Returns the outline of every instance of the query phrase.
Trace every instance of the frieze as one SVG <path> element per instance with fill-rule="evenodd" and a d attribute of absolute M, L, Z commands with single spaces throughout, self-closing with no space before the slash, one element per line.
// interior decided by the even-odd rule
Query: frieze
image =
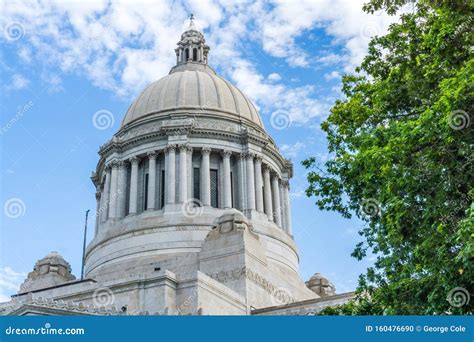
<path fill-rule="evenodd" d="M 156 122 L 149 124 L 144 125 L 134 128 L 133 128 L 119 135 L 120 141 L 123 141 L 128 140 L 132 138 L 146 134 L 157 132 L 160 132 L 162 125 L 163 122 L 159 121 L 160 122 Z"/>
<path fill-rule="evenodd" d="M 222 283 L 240 279 L 244 274 L 246 278 L 254 283 L 271 295 L 280 297 L 283 296 L 287 296 L 283 302 L 287 303 L 291 303 L 295 301 L 291 296 L 281 291 L 281 289 L 274 285 L 268 280 L 257 273 L 248 268 L 244 266 L 245 267 L 237 267 L 231 270 L 222 271 L 210 274 L 208 276 Z"/>
<path fill-rule="evenodd" d="M 199 129 L 209 129 L 223 131 L 235 133 L 240 133 L 240 129 L 239 125 L 227 122 L 225 122 L 218 120 L 200 120 L 196 122 L 195 127 Z"/>

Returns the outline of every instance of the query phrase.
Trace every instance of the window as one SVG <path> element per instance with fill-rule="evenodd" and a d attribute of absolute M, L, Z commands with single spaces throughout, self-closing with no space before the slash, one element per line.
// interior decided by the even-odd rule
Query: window
<path fill-rule="evenodd" d="M 188 47 L 185 51 L 185 60 L 186 62 L 189 58 L 189 51 Z"/>
<path fill-rule="evenodd" d="M 201 200 L 201 196 L 200 191 L 201 191 L 200 186 L 200 168 L 194 168 L 193 171 L 193 196 L 196 200 L 200 201 Z"/>
<path fill-rule="evenodd" d="M 160 209 L 164 207 L 165 199 L 165 170 L 162 170 L 161 173 L 161 178 L 160 195 Z"/>
<path fill-rule="evenodd" d="M 193 50 L 193 61 L 197 61 L 197 50 L 195 47 Z"/>
<path fill-rule="evenodd" d="M 210 169 L 210 185 L 211 205 L 212 207 L 217 208 L 218 206 L 218 170 L 214 169 Z"/>
<path fill-rule="evenodd" d="M 143 190 L 144 196 L 144 206 L 143 210 L 145 211 L 147 209 L 148 203 L 148 188 L 149 174 L 147 173 L 145 174 L 144 183 L 144 192 Z"/>

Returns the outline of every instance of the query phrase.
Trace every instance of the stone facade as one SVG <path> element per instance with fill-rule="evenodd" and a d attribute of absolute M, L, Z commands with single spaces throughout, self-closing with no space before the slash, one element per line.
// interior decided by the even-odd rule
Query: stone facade
<path fill-rule="evenodd" d="M 147 87 L 130 106 L 119 130 L 99 151 L 100 159 L 91 177 L 96 189 L 97 210 L 94 237 L 87 248 L 85 258 L 85 279 L 78 281 L 71 275 L 69 265 L 56 253 L 39 261 L 18 294 L 12 297 L 12 301 L 0 308 L 0 314 L 99 314 L 220 315 L 281 314 L 302 303 L 317 302 L 319 306 L 335 301 L 335 289 L 324 277 L 315 274 L 306 284 L 298 275 L 298 251 L 292 236 L 289 185 L 293 172 L 292 164 L 282 156 L 272 138 L 268 135 L 254 106 L 247 97 L 221 77 L 207 64 L 209 49 L 202 34 L 196 30 L 192 18 L 189 28 L 183 34 L 176 50 L 177 65 L 172 68 L 169 75 Z"/>

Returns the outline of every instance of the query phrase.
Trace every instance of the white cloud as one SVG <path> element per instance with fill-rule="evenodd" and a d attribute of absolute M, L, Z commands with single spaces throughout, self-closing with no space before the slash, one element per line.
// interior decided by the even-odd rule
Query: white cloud
<path fill-rule="evenodd" d="M 10 299 L 10 295 L 17 293 L 20 287 L 21 283 L 26 279 L 26 273 L 17 272 L 10 268 L 11 267 L 5 266 L 7 267 L 0 267 L 0 302 L 9 301 Z"/>
<path fill-rule="evenodd" d="M 275 81 L 279 81 L 281 80 L 281 76 L 277 73 L 270 73 L 272 74 L 268 75 L 267 79 L 270 81 L 277 82 Z"/>
<path fill-rule="evenodd" d="M 289 63 L 295 66 L 306 66 L 311 63 L 309 56 L 318 51 L 319 46 L 313 46 L 314 51 L 305 51 L 297 45 L 296 41 L 303 33 L 316 27 L 321 27 L 338 42 L 344 44 L 346 56 L 342 57 L 346 64 L 346 71 L 350 71 L 361 62 L 366 51 L 368 43 L 371 37 L 384 34 L 390 24 L 398 20 L 381 11 L 378 15 L 372 15 L 362 11 L 362 7 L 366 0 L 337 1 L 329 0 L 301 0 L 299 1 L 275 1 L 271 10 L 263 14 L 257 19 L 262 33 L 262 42 L 264 50 L 272 56 L 286 58 Z"/>
<path fill-rule="evenodd" d="M 307 143 L 300 142 L 296 142 L 296 143 L 290 145 L 288 144 L 284 144 L 280 146 L 280 150 L 283 154 L 283 155 L 287 156 L 291 158 L 296 158 L 296 157 L 301 150 L 307 146 Z"/>
<path fill-rule="evenodd" d="M 289 112 L 293 123 L 297 124 L 306 123 L 314 117 L 326 115 L 329 104 L 318 97 L 312 84 L 293 87 L 283 75 L 272 73 L 266 79 L 253 62 L 247 58 L 245 41 L 260 44 L 265 54 L 282 59 L 291 67 L 306 67 L 319 63 L 343 63 L 343 70 L 348 71 L 360 62 L 367 49 L 367 44 L 372 34 L 382 34 L 394 19 L 385 15 L 371 16 L 361 11 L 364 0 L 351 1 L 309 0 L 275 2 L 190 0 L 184 2 L 144 1 L 134 2 L 106 0 L 80 3 L 67 1 L 40 2 L 16 1 L 4 6 L 2 20 L 5 24 L 20 23 L 23 28 L 24 36 L 8 45 L 19 49 L 18 55 L 23 62 L 44 69 L 42 73 L 47 75 L 54 71 L 50 79 L 44 79 L 56 91 L 61 90 L 60 74 L 74 74 L 86 77 L 93 85 L 127 98 L 134 96 L 149 83 L 167 74 L 175 61 L 174 48 L 191 10 L 198 19 L 198 25 L 204 30 L 211 49 L 210 62 L 221 70 L 261 108 L 266 112 L 282 109 Z M 345 49 L 343 55 L 325 51 L 323 56 L 319 46 L 300 46 L 297 39 L 315 27 L 323 28 L 333 39 L 333 43 L 342 44 Z M 19 81 L 16 85 L 25 87 L 27 83 Z"/>
<path fill-rule="evenodd" d="M 28 86 L 29 82 L 25 77 L 20 74 L 15 74 L 12 76 L 11 87 L 12 89 L 16 90 L 20 90 L 25 88 Z"/>
<path fill-rule="evenodd" d="M 337 71 L 330 71 L 332 72 L 325 74 L 327 75 L 324 75 L 325 80 L 330 81 L 330 80 L 339 79 L 341 76 L 339 72 Z"/>

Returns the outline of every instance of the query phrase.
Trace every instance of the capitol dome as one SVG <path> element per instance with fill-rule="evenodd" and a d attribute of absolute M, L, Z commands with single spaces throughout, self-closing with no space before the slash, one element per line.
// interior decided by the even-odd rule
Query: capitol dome
<path fill-rule="evenodd" d="M 168 112 L 183 109 L 204 110 L 217 113 L 225 118 L 239 122 L 243 121 L 263 129 L 263 124 L 257 111 L 251 101 L 237 88 L 221 77 L 210 67 L 199 62 L 193 61 L 180 65 L 171 70 L 170 74 L 151 84 L 142 92 L 129 108 L 122 122 L 122 127 L 142 119 L 166 115 Z"/>

